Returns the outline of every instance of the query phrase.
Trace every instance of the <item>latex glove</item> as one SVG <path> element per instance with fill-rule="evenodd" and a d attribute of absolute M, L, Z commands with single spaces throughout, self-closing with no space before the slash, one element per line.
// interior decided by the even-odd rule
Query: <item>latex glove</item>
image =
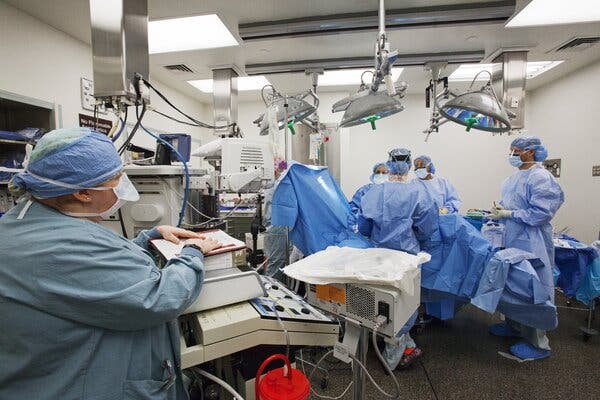
<path fill-rule="evenodd" d="M 449 212 L 448 208 L 444 207 L 440 207 L 439 210 L 439 214 L 442 215 L 447 215 Z"/>
<path fill-rule="evenodd" d="M 187 230 L 171 226 L 166 225 L 162 225 L 156 227 L 159 233 L 161 234 L 162 238 L 176 244 L 180 244 L 180 238 L 186 239 L 189 238 L 204 238 L 197 233 Z"/>
<path fill-rule="evenodd" d="M 499 219 L 507 219 L 512 218 L 512 210 L 508 210 L 503 208 L 503 207 L 498 204 L 494 202 L 491 211 L 489 218 L 498 220 Z"/>

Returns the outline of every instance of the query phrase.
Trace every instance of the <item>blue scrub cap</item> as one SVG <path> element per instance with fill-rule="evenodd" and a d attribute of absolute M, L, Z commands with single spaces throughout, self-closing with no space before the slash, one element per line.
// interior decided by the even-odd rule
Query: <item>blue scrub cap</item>
<path fill-rule="evenodd" d="M 389 173 L 395 175 L 403 175 L 409 172 L 410 165 L 408 162 L 402 161 L 389 161 L 386 163 Z"/>
<path fill-rule="evenodd" d="M 547 149 L 542 145 L 541 141 L 538 137 L 532 136 L 523 136 L 517 138 L 512 141 L 511 146 L 526 150 L 535 150 L 534 160 L 539 162 L 543 161 L 547 158 L 548 154 Z"/>
<path fill-rule="evenodd" d="M 376 173 L 378 168 L 382 166 L 386 167 L 387 169 L 386 163 L 382 162 L 380 162 L 375 164 L 372 170 L 373 175 L 374 174 Z"/>
<path fill-rule="evenodd" d="M 404 161 L 408 163 L 411 163 L 411 151 L 405 148 L 397 148 L 392 150 L 389 153 L 389 160 L 387 161 Z"/>
<path fill-rule="evenodd" d="M 12 192 L 26 191 L 34 197 L 44 199 L 75 193 L 79 190 L 98 186 L 118 174 L 123 167 L 122 162 L 112 142 L 107 136 L 86 128 L 70 128 L 53 130 L 42 137 L 33 150 L 25 172 L 15 175 L 10 182 L 10 188 Z"/>
<path fill-rule="evenodd" d="M 415 162 L 419 160 L 420 160 L 426 163 L 428 170 L 430 173 L 435 174 L 436 170 L 436 169 L 430 157 L 426 155 L 422 155 L 414 159 Z"/>

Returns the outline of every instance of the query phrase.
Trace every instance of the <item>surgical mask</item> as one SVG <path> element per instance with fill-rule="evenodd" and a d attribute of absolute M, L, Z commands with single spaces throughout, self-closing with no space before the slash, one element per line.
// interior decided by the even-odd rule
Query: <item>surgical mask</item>
<path fill-rule="evenodd" d="M 380 184 L 385 182 L 389 180 L 388 175 L 389 174 L 375 174 L 373 178 L 373 183 L 378 184 Z"/>
<path fill-rule="evenodd" d="M 427 168 L 419 168 L 414 170 L 415 174 L 418 178 L 423 180 L 424 179 L 429 175 L 429 171 L 428 173 Z"/>
<path fill-rule="evenodd" d="M 516 168 L 517 168 L 521 167 L 524 163 L 518 155 L 510 155 L 508 159 L 510 165 Z"/>
<path fill-rule="evenodd" d="M 99 191 L 110 190 L 112 189 L 117 198 L 114 204 L 108 209 L 99 213 L 87 213 L 67 212 L 63 212 L 64 214 L 75 217 L 100 217 L 103 219 L 107 219 L 121 208 L 125 203 L 139 201 L 139 194 L 127 175 L 125 173 L 121 175 L 118 184 L 114 187 L 102 187 L 90 188 L 89 190 Z"/>

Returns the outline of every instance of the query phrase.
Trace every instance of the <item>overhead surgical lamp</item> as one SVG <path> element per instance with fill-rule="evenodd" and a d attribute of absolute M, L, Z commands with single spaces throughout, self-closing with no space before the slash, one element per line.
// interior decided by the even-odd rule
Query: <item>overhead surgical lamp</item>
<path fill-rule="evenodd" d="M 262 88 L 261 95 L 264 102 L 268 109 L 276 115 L 277 126 L 280 131 L 286 127 L 293 133 L 295 133 L 294 126 L 296 122 L 305 122 L 309 116 L 316 112 L 319 103 L 318 98 L 312 90 L 308 90 L 291 96 L 280 94 L 272 85 L 268 85 Z M 260 135 L 269 135 L 269 120 L 266 112 L 252 122 L 260 128 Z M 313 104 L 311 104 L 305 99 L 312 96 Z M 271 92 L 266 95 L 264 91 L 270 87 Z"/>
<path fill-rule="evenodd" d="M 342 120 L 339 125 L 341 127 L 349 127 L 359 125 L 365 123 L 370 123 L 373 130 L 376 129 L 375 121 L 397 113 L 404 110 L 404 106 L 400 102 L 399 98 L 403 97 L 403 94 L 407 87 L 406 82 L 400 82 L 395 85 L 396 96 L 390 96 L 385 90 L 374 92 L 367 86 L 363 84 L 357 93 L 335 103 L 332 107 L 332 112 L 345 111 Z"/>
<path fill-rule="evenodd" d="M 404 109 L 399 99 L 403 97 L 407 86 L 405 82 L 393 82 L 391 71 L 392 67 L 398 56 L 398 51 L 389 52 L 390 47 L 385 31 L 385 11 L 384 0 L 379 0 L 379 33 L 377 38 L 375 54 L 375 69 L 371 72 L 373 76 L 370 84 L 366 84 L 361 78 L 361 84 L 359 90 L 354 94 L 335 103 L 332 108 L 332 112 L 346 111 L 345 112 L 339 127 L 349 127 L 370 122 L 372 130 L 376 129 L 376 121 L 399 112 Z"/>
<path fill-rule="evenodd" d="M 474 78 L 466 93 L 460 94 L 454 92 L 448 89 L 446 79 L 445 84 L 444 91 L 438 95 L 434 94 L 434 105 L 430 127 L 423 132 L 427 134 L 426 141 L 432 132 L 437 132 L 439 127 L 448 121 L 452 121 L 466 127 L 467 132 L 473 129 L 496 133 L 501 133 L 511 131 L 511 125 L 509 115 L 504 109 L 499 101 L 491 83 L 492 74 L 488 71 L 480 71 Z M 476 79 L 482 73 L 486 73 L 490 75 L 490 80 L 479 90 L 475 91 L 471 90 Z M 440 106 L 440 99 L 450 99 Z M 434 76 L 432 83 L 435 87 L 437 83 Z"/>

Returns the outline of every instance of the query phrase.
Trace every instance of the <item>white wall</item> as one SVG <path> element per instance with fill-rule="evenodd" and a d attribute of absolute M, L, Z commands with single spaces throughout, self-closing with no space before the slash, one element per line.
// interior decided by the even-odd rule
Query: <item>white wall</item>
<path fill-rule="evenodd" d="M 559 181 L 565 193 L 565 203 L 557 215 L 554 222 L 555 227 L 571 227 L 573 236 L 588 243 L 599 238 L 600 221 L 600 177 L 592 177 L 592 165 L 600 165 L 600 130 L 597 125 L 600 114 L 600 102 L 597 97 L 600 86 L 600 61 L 539 89 L 530 94 L 528 116 L 528 128 L 532 134 L 539 135 L 550 151 L 549 158 L 562 158 L 562 171 Z"/>
<path fill-rule="evenodd" d="M 0 0 L 0 89 L 18 94 L 62 105 L 62 127 L 78 126 L 78 113 L 93 114 L 81 108 L 80 93 L 80 77 L 93 79 L 91 46 L 57 30 L 5 3 Z M 207 121 L 212 120 L 212 116 L 207 106 L 156 81 L 155 86 L 185 111 Z M 211 136 L 211 132 L 203 129 L 181 125 L 170 121 L 153 113 L 147 113 L 144 126 L 165 131 L 188 133 L 195 139 L 203 139 L 204 143 Z M 170 115 L 177 115 L 157 96 L 152 94 L 151 101 L 153 106 Z M 139 131 L 133 142 L 140 145 L 149 145 L 153 148 L 152 139 L 147 135 Z M 129 122 L 134 121 L 135 115 L 129 115 Z M 110 115 L 100 117 L 114 120 Z"/>

